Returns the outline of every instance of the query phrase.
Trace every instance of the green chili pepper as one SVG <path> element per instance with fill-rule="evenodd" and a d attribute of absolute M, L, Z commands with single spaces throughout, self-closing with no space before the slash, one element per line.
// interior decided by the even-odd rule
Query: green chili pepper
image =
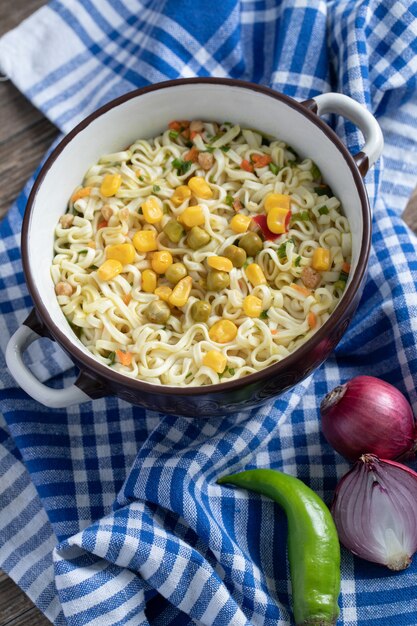
<path fill-rule="evenodd" d="M 256 469 L 220 478 L 217 482 L 221 484 L 229 483 L 262 494 L 276 501 L 285 511 L 288 521 L 288 555 L 291 577 L 294 615 L 297 626 L 334 626 L 339 615 L 338 598 L 340 591 L 340 546 L 336 528 L 329 510 L 319 496 L 297 478 L 278 471 L 267 469 Z"/>

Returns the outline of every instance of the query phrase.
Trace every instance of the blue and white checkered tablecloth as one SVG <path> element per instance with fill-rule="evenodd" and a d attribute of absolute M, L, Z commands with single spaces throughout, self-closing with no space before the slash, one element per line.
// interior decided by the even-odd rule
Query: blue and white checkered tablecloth
<path fill-rule="evenodd" d="M 272 467 L 299 476 L 329 503 L 336 483 L 349 466 L 325 442 L 319 428 L 318 405 L 325 392 L 356 374 L 378 375 L 404 391 L 417 409 L 417 295 L 417 241 L 400 217 L 417 178 L 417 2 L 408 0 L 228 0 L 213 3 L 196 0 L 54 0 L 0 40 L 0 68 L 44 114 L 65 133 L 96 107 L 133 88 L 170 78 L 213 75 L 239 78 L 265 84 L 301 100 L 328 90 L 346 92 L 376 114 L 387 140 L 383 159 L 366 179 L 374 212 L 374 230 L 369 275 L 362 301 L 351 327 L 331 359 L 308 379 L 258 412 L 203 422 L 146 412 L 110 397 L 65 410 L 46 410 L 17 387 L 1 358 L 0 423 L 0 564 L 56 626 L 176 625 L 291 626 L 290 591 L 285 553 L 285 518 L 272 502 L 252 494 L 215 485 L 216 476 L 247 467 Z M 346 626 L 417 626 L 417 559 L 408 570 L 396 575 L 343 551 L 340 623 Z M 0 339 L 1 349 L 32 308 L 21 268 L 19 234 L 30 181 L 0 228 Z M 42 339 L 28 355 L 39 378 L 59 387 L 75 375 L 70 362 L 52 343 Z M 341 120 L 336 130 L 354 152 L 361 145 L 357 130 Z"/>

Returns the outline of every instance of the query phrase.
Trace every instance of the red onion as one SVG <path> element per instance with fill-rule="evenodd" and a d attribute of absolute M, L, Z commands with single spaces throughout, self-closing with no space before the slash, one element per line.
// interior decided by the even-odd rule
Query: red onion
<path fill-rule="evenodd" d="M 332 390 L 323 400 L 320 407 L 323 433 L 334 449 L 347 459 L 355 462 L 361 454 L 372 453 L 384 459 L 396 459 L 406 456 L 411 456 L 416 450 L 417 431 L 411 406 L 400 391 L 385 381 L 369 376 L 359 376 Z"/>
<path fill-rule="evenodd" d="M 340 540 L 353 553 L 369 561 L 385 565 L 392 570 L 398 571 L 406 568 L 411 562 L 411 557 L 417 550 L 417 473 L 397 462 L 380 459 L 374 455 L 365 454 L 359 459 L 354 466 L 339 482 L 331 509 Z"/>

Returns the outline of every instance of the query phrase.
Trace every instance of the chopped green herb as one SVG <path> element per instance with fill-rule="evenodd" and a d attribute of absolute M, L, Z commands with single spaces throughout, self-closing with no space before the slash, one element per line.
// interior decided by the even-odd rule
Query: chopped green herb
<path fill-rule="evenodd" d="M 109 359 L 109 363 L 110 365 L 114 364 L 116 357 L 116 353 L 114 352 L 110 352 L 107 358 Z"/>
<path fill-rule="evenodd" d="M 224 133 L 218 133 L 218 134 L 214 136 L 210 139 L 210 143 L 212 144 L 213 143 L 222 137 Z"/>
<path fill-rule="evenodd" d="M 191 140 L 187 140 L 185 143 L 186 147 L 191 148 L 192 148 L 194 144 L 193 143 Z"/>
<path fill-rule="evenodd" d="M 280 259 L 282 259 L 286 258 L 286 250 L 287 242 L 284 242 L 279 246 L 277 250 L 277 254 Z"/>
<path fill-rule="evenodd" d="M 261 319 L 267 319 L 268 317 L 268 310 L 263 310 L 265 311 L 262 311 L 259 317 Z"/>
<path fill-rule="evenodd" d="M 316 187 L 314 188 L 314 192 L 319 196 L 327 195 L 329 197 L 333 197 L 333 193 L 331 188 L 327 185 L 322 185 L 318 187 Z"/>
<path fill-rule="evenodd" d="M 177 170 L 178 175 L 183 175 L 191 168 L 192 162 L 190 161 L 185 161 L 175 158 L 172 162 L 173 165 Z"/>
<path fill-rule="evenodd" d="M 225 203 L 229 206 L 233 206 L 234 198 L 229 194 L 227 194 L 225 199 Z"/>
<path fill-rule="evenodd" d="M 95 265 L 91 265 L 90 268 L 90 269 L 97 270 L 98 268 L 99 267 Z"/>
<path fill-rule="evenodd" d="M 192 376 L 192 372 L 190 372 L 186 375 L 186 379 Z"/>
<path fill-rule="evenodd" d="M 301 266 L 300 265 L 301 260 L 301 256 L 297 256 L 297 258 L 295 260 L 294 265 L 297 267 Z"/>
<path fill-rule="evenodd" d="M 173 140 L 177 139 L 179 132 L 174 130 L 171 130 L 169 133 L 169 137 L 172 141 Z"/>
<path fill-rule="evenodd" d="M 313 177 L 313 180 L 317 180 L 321 179 L 321 172 L 317 165 L 314 163 L 313 163 L 311 168 L 311 172 Z"/>
<path fill-rule="evenodd" d="M 161 190 L 160 186 L 156 185 L 153 185 L 152 191 L 154 192 L 152 193 L 157 193 Z"/>
<path fill-rule="evenodd" d="M 211 183 L 215 183 L 215 176 L 213 175 L 209 177 L 209 182 Z"/>
<path fill-rule="evenodd" d="M 300 221 L 305 222 L 310 221 L 310 215 L 308 211 L 303 211 L 293 215 L 291 218 L 291 224 L 293 224 Z"/>
<path fill-rule="evenodd" d="M 334 287 L 335 289 L 339 289 L 343 291 L 345 289 L 346 285 L 346 281 L 342 280 L 339 280 L 334 283 Z"/>
<path fill-rule="evenodd" d="M 327 206 L 323 206 L 319 208 L 318 211 L 320 215 L 325 215 L 329 214 L 329 210 Z"/>
<path fill-rule="evenodd" d="M 247 268 L 249 264 L 248 260 L 246 261 L 245 262 L 242 267 L 244 268 L 242 269 L 246 269 Z"/>
<path fill-rule="evenodd" d="M 141 207 L 139 207 L 138 212 L 138 214 L 142 215 L 143 213 L 143 211 Z"/>
<path fill-rule="evenodd" d="M 139 178 L 139 180 L 143 182 L 144 181 L 144 177 L 141 175 L 137 178 Z"/>
<path fill-rule="evenodd" d="M 340 281 L 344 281 L 346 283 L 349 277 L 349 274 L 342 270 L 340 273 L 339 278 Z"/>
<path fill-rule="evenodd" d="M 224 152 L 228 152 L 230 150 L 230 146 L 222 146 L 221 149 Z"/>
<path fill-rule="evenodd" d="M 206 146 L 206 150 L 204 151 L 211 153 L 213 153 L 215 150 L 216 149 L 210 146 Z"/>
<path fill-rule="evenodd" d="M 79 254 L 86 254 L 88 253 L 88 249 L 81 249 L 83 250 L 79 250 L 78 253 Z"/>
<path fill-rule="evenodd" d="M 273 163 L 269 163 L 269 168 L 271 172 L 275 175 L 277 175 L 279 171 L 279 167 L 275 164 Z"/>
<path fill-rule="evenodd" d="M 224 121 L 226 122 L 223 122 L 223 126 L 232 126 L 234 125 L 230 122 L 228 121 Z"/>
<path fill-rule="evenodd" d="M 233 368 L 228 368 L 228 370 L 231 376 L 234 376 L 235 374 L 235 369 Z"/>

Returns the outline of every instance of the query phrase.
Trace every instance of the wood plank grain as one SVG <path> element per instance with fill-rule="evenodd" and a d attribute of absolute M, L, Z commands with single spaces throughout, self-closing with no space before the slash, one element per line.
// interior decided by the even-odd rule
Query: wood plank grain
<path fill-rule="evenodd" d="M 16 617 L 4 624 L 0 624 L 0 626 L 51 626 L 51 622 L 43 616 L 43 615 L 36 607 L 32 606 L 32 607 L 24 613 Z"/>
<path fill-rule="evenodd" d="M 9 578 L 8 578 L 0 583 L 0 613 L 1 619 L 0 624 L 7 623 L 11 619 L 23 613 L 32 607 L 32 604 L 25 594 L 18 593 L 14 582 Z"/>
<path fill-rule="evenodd" d="M 0 217 L 2 217 L 20 192 L 26 182 L 38 165 L 44 154 L 58 133 L 56 127 L 52 124 L 9 82 L 0 82 L 0 180 L 8 182 L 2 185 L 0 196 Z M 0 0 L 0 36 L 17 25 L 42 5 L 46 4 L 46 0 Z"/>
<path fill-rule="evenodd" d="M 39 8 L 47 3 L 47 0 L 22 0 L 1 0 L 0 5 L 0 36 L 16 26 Z"/>

